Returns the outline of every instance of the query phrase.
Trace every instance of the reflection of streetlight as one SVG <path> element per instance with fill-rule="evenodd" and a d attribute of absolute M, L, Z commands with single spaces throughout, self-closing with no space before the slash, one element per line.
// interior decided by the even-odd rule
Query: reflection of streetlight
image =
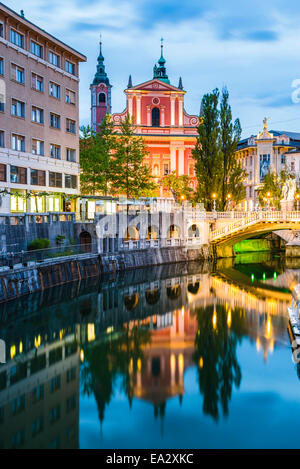
<path fill-rule="evenodd" d="M 217 194 L 215 193 L 212 194 L 213 204 L 213 211 L 216 211 L 216 202 Z"/>
<path fill-rule="evenodd" d="M 299 205 L 300 195 L 298 192 L 296 195 L 296 209 L 298 212 L 299 209 Z"/>
<path fill-rule="evenodd" d="M 228 208 L 229 212 L 231 209 L 231 197 L 232 197 L 230 193 L 228 195 L 227 193 Z"/>

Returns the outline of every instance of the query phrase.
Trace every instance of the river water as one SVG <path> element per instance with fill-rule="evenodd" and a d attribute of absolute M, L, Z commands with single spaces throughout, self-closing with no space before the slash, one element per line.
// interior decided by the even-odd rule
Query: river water
<path fill-rule="evenodd" d="M 300 421 L 300 370 L 293 360 L 287 328 L 287 311 L 291 298 L 291 290 L 300 280 L 300 263 L 268 254 L 239 255 L 235 260 L 220 261 L 217 265 L 179 264 L 129 272 L 53 289 L 0 306 L 1 331 L 0 337 L 6 343 L 6 363 L 0 366 L 0 448 L 299 448 L 298 428 Z"/>

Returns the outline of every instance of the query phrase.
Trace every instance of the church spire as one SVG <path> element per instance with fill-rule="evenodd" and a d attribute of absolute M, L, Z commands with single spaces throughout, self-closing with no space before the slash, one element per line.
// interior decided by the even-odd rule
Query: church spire
<path fill-rule="evenodd" d="M 107 73 L 105 72 L 104 57 L 102 53 L 102 39 L 100 34 L 100 48 L 99 55 L 97 61 L 97 70 L 94 78 L 93 85 L 97 85 L 101 83 L 104 83 L 109 86 L 110 85 L 109 80 L 108 76 L 107 78 Z"/>
<path fill-rule="evenodd" d="M 178 88 L 181 90 L 183 90 L 182 78 L 180 76 L 179 81 Z"/>
<path fill-rule="evenodd" d="M 132 78 L 130 73 L 129 78 L 127 88 L 128 89 L 132 88 L 133 84 L 132 86 Z"/>
<path fill-rule="evenodd" d="M 167 73 L 166 74 L 166 69 L 165 65 L 166 61 L 163 55 L 163 37 L 161 40 L 161 56 L 159 60 L 158 61 L 158 66 L 155 64 L 153 71 L 153 79 L 158 79 L 165 82 L 170 84 Z"/>

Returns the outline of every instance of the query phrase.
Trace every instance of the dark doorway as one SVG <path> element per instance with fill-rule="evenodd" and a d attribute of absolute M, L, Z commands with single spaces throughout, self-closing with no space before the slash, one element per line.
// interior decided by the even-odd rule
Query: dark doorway
<path fill-rule="evenodd" d="M 84 252 L 91 252 L 92 240 L 90 233 L 83 231 L 80 235 L 80 244 Z"/>
<path fill-rule="evenodd" d="M 160 125 L 160 112 L 159 108 L 153 108 L 152 113 L 152 126 L 155 127 L 159 127 Z"/>

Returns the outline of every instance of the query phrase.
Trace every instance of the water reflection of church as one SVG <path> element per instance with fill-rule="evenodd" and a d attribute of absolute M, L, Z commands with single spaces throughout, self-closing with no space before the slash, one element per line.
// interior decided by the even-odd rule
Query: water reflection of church
<path fill-rule="evenodd" d="M 97 284 L 75 284 L 21 300 L 18 304 L 14 303 L 1 306 L 2 335 L 7 345 L 8 363 L 0 367 L 0 447 L 78 447 L 79 384 L 84 392 L 92 393 L 95 397 L 101 423 L 105 417 L 105 411 L 112 401 L 118 377 L 122 377 L 122 389 L 131 405 L 134 398 L 152 403 L 155 416 L 164 416 L 168 399 L 185 399 L 184 374 L 189 367 L 196 367 L 199 389 L 203 399 L 203 411 L 218 419 L 218 405 L 226 414 L 233 387 L 243 379 L 236 353 L 239 342 L 247 336 L 265 358 L 285 340 L 286 330 L 285 316 L 290 297 L 265 285 L 265 290 L 247 288 L 224 276 L 208 274 L 205 266 L 200 274 L 191 266 L 180 265 L 164 266 L 151 272 L 135 271 Z M 226 380 L 227 395 L 220 400 L 220 388 Z M 224 359 L 230 349 L 230 360 Z M 280 275 L 277 282 L 282 287 Z M 285 277 L 290 283 L 293 277 Z"/>

